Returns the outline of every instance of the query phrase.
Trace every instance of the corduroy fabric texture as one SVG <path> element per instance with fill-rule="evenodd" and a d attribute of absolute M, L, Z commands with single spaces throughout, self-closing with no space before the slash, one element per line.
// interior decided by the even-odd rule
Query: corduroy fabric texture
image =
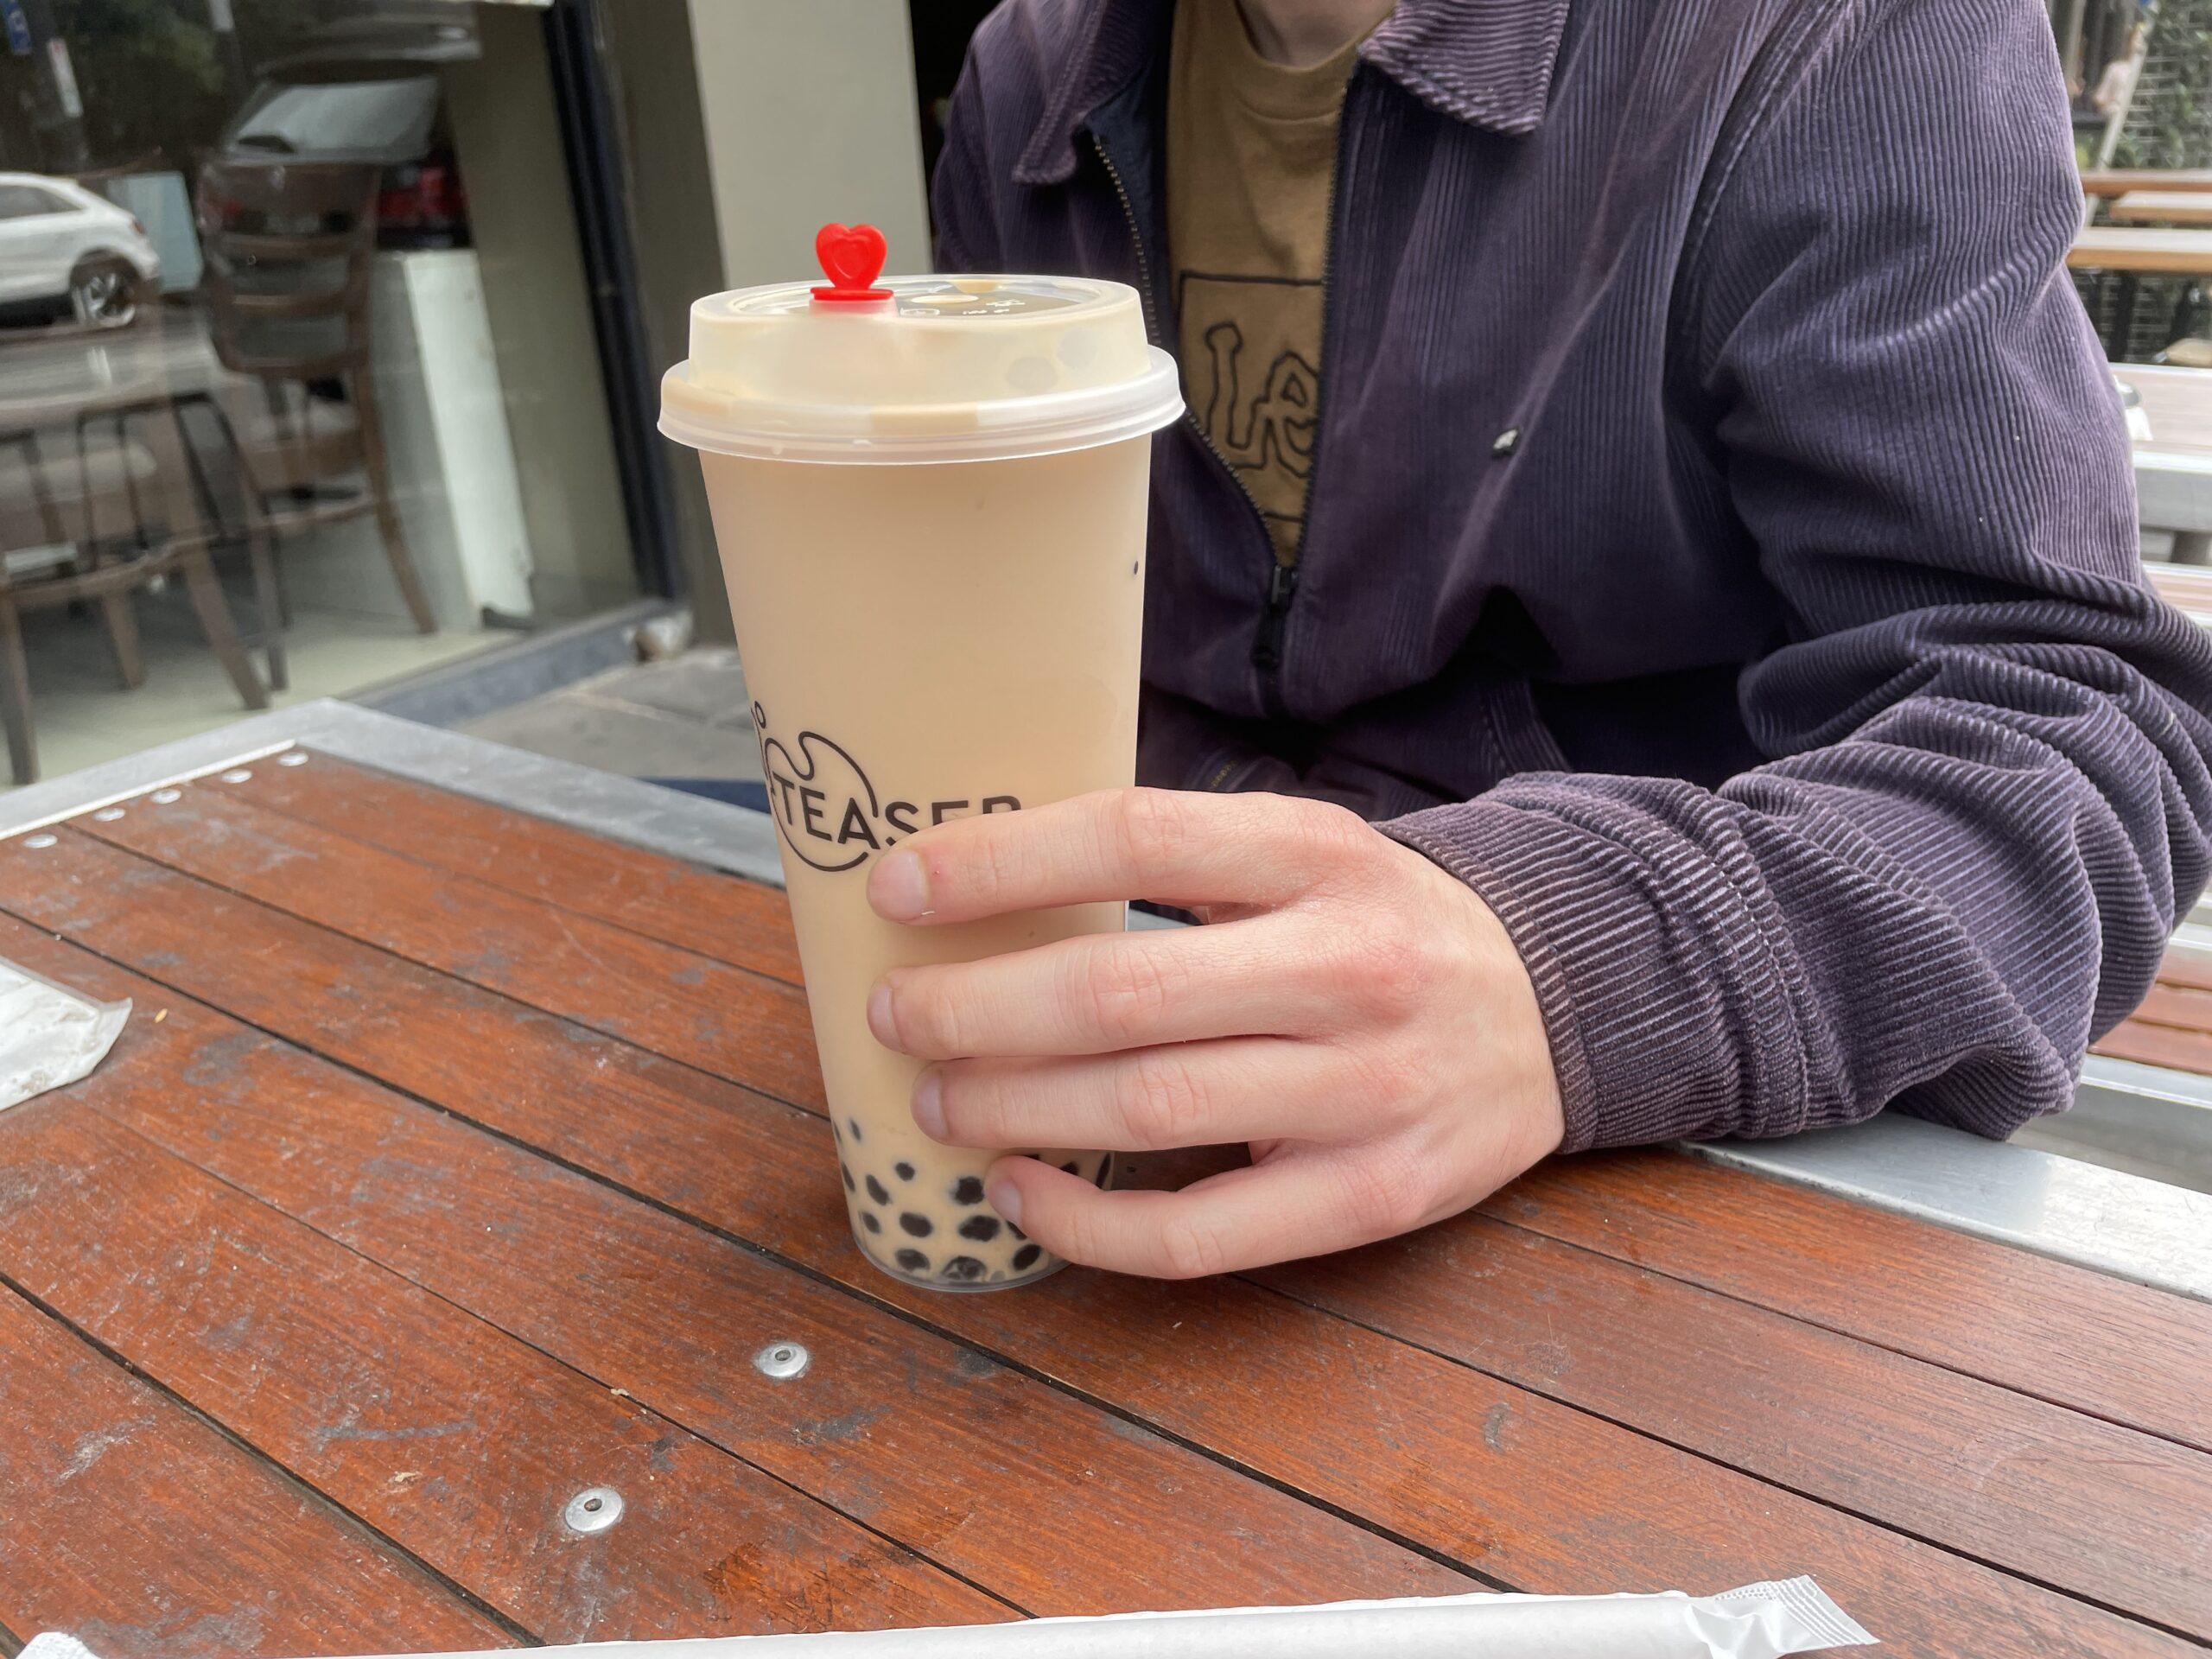
<path fill-rule="evenodd" d="M 1505 920 L 1535 980 L 1567 1098 L 1570 1149 L 1687 1136 L 1774 1135 L 1898 1108 L 1993 1136 L 2068 1102 L 2084 1048 L 2145 992 L 2171 922 L 2204 883 L 2212 801 L 2212 647 L 2141 581 L 2126 443 L 2109 377 L 2061 265 L 2079 209 L 2063 93 L 2046 16 L 2034 0 L 1406 0 L 1364 48 L 1343 115 L 1317 445 L 1297 594 L 1280 618 L 1275 670 L 1260 664 L 1272 554 L 1250 505 L 1187 425 L 1157 439 L 1141 772 L 1158 785 L 1298 791 L 1344 801 L 1471 884 Z M 1160 271 L 1158 96 L 1165 0 L 1008 0 L 976 35 L 934 193 L 949 268 L 1089 272 L 1153 287 Z M 1150 293 L 1159 338 L 1175 337 L 1164 294 Z"/>

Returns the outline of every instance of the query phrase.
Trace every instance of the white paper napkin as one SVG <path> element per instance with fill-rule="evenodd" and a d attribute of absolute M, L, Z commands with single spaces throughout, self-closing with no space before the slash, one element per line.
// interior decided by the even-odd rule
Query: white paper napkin
<path fill-rule="evenodd" d="M 7 962 L 0 961 L 0 1111 L 88 1075 L 106 1054 L 128 1019 L 132 1006 L 128 1000 L 110 1003 L 98 1002 Z"/>

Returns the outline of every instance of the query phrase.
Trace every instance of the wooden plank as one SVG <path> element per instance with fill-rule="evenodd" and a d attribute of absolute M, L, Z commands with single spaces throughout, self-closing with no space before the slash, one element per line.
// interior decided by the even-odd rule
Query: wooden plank
<path fill-rule="evenodd" d="M 2158 969 L 2157 980 L 2159 984 L 2194 990 L 2212 992 L 2212 958 L 2193 950 L 2169 950 Z"/>
<path fill-rule="evenodd" d="M 1452 1593 L 1480 1586 L 1459 1573 L 676 1218 L 316 1059 L 10 919 L 0 919 L 0 956 L 108 1001 L 127 996 L 167 1017 L 136 1020 L 76 1099 L 540 1348 L 894 1538 L 920 1542 L 939 1563 L 1031 1611 L 1049 1616 L 1163 1605 L 1269 1605 L 1357 1596 Z M 745 1360 L 764 1344 L 800 1341 L 817 1357 L 802 1379 L 770 1385 Z M 842 1218 L 835 1188 L 814 1185 L 832 1226 Z"/>
<path fill-rule="evenodd" d="M 92 1644 L 102 1659 L 169 1659 L 217 1651 L 232 1659 L 505 1647 L 518 1637 L 373 1534 L 300 1487 L 17 1296 L 0 1288 L 0 1364 L 7 1402 L 0 1439 L 0 1624 L 19 1631 L 67 1630 Z"/>
<path fill-rule="evenodd" d="M 1770 1295 L 1783 1298 L 1816 1286 L 1866 1280 L 1850 1302 L 1863 1327 L 1783 1299 L 1765 1305 L 2020 1390 L 2200 1446 L 2212 1446 L 2212 1432 L 2183 1378 L 2212 1375 L 2212 1310 L 1927 1224 L 1754 1176 L 1696 1164 L 1699 1191 L 1729 1191 L 1735 1224 L 1756 1230 L 1770 1260 L 1797 1259 L 1838 1234 L 1870 1240 L 1869 1253 L 1831 1262 L 1826 1274 L 1812 1274 L 1809 1262 L 1764 1277 Z M 229 800 L 222 817 L 165 817 L 150 811 L 90 828 L 243 891 L 250 881 L 281 907 L 348 931 L 362 905 L 324 899 L 351 843 L 309 826 L 293 826 Z M 658 998 L 594 982 L 561 1000 L 588 1024 L 605 1027 L 621 1016 L 654 1048 L 654 1034 L 679 1044 L 691 1030 L 685 1015 L 661 1016 Z M 2112 1349 L 2089 1335 L 2114 1323 L 2152 1352 L 2192 1363 L 2145 1371 L 2111 1364 Z M 443 1000 L 402 985 L 391 992 L 426 1034 L 444 1029 L 454 1016 Z M 261 880 L 259 870 L 327 858 L 326 882 Z M 723 1075 L 751 1071 L 733 1039 L 707 1045 Z M 658 1067 L 650 1081 L 696 1097 L 696 1077 Z M 540 830 L 539 821 L 509 814 L 508 842 L 526 845 Z M 1608 1254 L 1624 1254 L 1594 1233 L 1557 1235 Z M 1726 1249 L 1726 1236 L 1677 1226 L 1707 1249 Z M 710 1157 L 715 1127 L 701 1123 L 696 1155 Z M 1677 1274 L 1742 1296 L 1743 1288 L 1683 1271 Z M 500 990 L 506 975 L 481 970 L 467 976 Z M 1539 1172 L 1535 1182 L 1586 1165 L 1580 1159 Z M 1507 1195 L 1520 1204 L 1541 1189 L 1525 1182 Z M 1964 1320 L 1973 1340 L 1953 1343 L 1945 1334 Z M 2033 1284 L 2017 1308 L 2005 1285 Z M 389 881 L 377 890 L 397 905 L 405 897 Z M 362 855 L 382 880 L 384 855 Z M 1761 1216 L 1788 1214 L 1788 1225 L 1761 1224 Z M 1977 1268 L 1967 1285 L 1956 1282 L 1965 1262 Z M 526 957 L 532 949 L 525 933 L 513 950 Z M 1878 1276 L 1863 1272 L 1871 1260 L 1885 1263 Z M 696 1108 L 683 1109 L 676 1121 L 696 1122 Z M 1653 1166 L 1681 1176 L 1675 1160 Z"/>
<path fill-rule="evenodd" d="M 2171 192 L 2212 192 L 2212 169 L 2101 169 L 2085 173 L 2082 178 L 2085 194 L 2103 198 L 2117 197 L 2139 189 L 2156 189 Z"/>
<path fill-rule="evenodd" d="M 2115 224 L 2166 224 L 2193 226 L 2212 226 L 2212 194 L 2186 190 L 2147 190 L 2128 192 L 2112 201 L 2107 217 Z"/>
<path fill-rule="evenodd" d="M 820 1122 L 704 1077 L 692 1095 L 666 1087 L 663 1061 L 550 1020 L 453 1020 L 428 1039 L 384 1010 L 416 1002 L 404 983 L 423 970 L 180 878 L 65 836 L 42 855 L 0 845 L 0 906 L 187 990 L 204 989 L 274 1030 L 602 1176 L 905 1310 L 914 1318 L 1500 1580 L 1531 1591 L 1702 1587 L 1810 1570 L 1897 1651 L 1935 1656 L 2181 1654 L 2198 1650 L 2175 1637 L 1892 1532 L 1237 1281 L 1173 1287 L 1071 1271 L 1017 1296 L 950 1297 L 910 1290 L 868 1268 L 852 1249 L 829 1192 L 831 1144 Z M 456 1002 L 491 1001 L 485 993 L 435 979 Z M 723 1151 L 715 1156 L 700 1120 L 718 1116 Z M 514 1086 L 490 1091 L 463 1084 L 500 1074 Z"/>
<path fill-rule="evenodd" d="M 1599 1154 L 1547 1164 L 1485 1203 L 1484 1211 L 1515 1224 L 2035 1395 L 2202 1448 L 2212 1447 L 2212 1427 L 2202 1407 L 2204 1379 L 2212 1376 L 2212 1306 L 1885 1211 L 1675 1154 Z"/>
<path fill-rule="evenodd" d="M 517 814 L 465 797 L 308 751 L 300 765 L 255 764 L 234 791 L 254 804 L 353 837 L 437 869 L 486 882 L 522 896 L 590 916 L 756 972 L 798 984 L 801 972 L 787 908 L 775 890 L 547 821 L 532 818 L 528 836 L 513 834 Z"/>
<path fill-rule="evenodd" d="M 2212 1034 L 2130 1020 L 2115 1028 L 2092 1046 L 2092 1052 L 2104 1056 L 2181 1070 L 2201 1075 L 2212 1075 Z"/>
<path fill-rule="evenodd" d="M 2014 1571 L 2200 1637 L 2212 1637 L 2212 1455 L 2038 1401 L 1483 1217 L 1464 1217 L 1369 1249 L 1266 1271 L 1260 1281 L 1306 1302 L 1535 1390 Z"/>
<path fill-rule="evenodd" d="M 2128 271 L 2140 274 L 2212 275 L 2212 232 L 2192 229 L 2152 229 L 2094 226 L 2081 230 L 2068 252 L 2066 262 L 2069 268 Z"/>
<path fill-rule="evenodd" d="M 2173 1028 L 2200 1034 L 2212 1032 L 2212 990 L 2200 989 L 2169 982 L 2161 976 L 2130 1019 L 2131 1022 Z"/>
<path fill-rule="evenodd" d="M 585 916 L 555 909 L 469 878 L 448 874 L 242 800 L 233 786 L 214 780 L 187 785 L 173 804 L 134 803 L 114 822 L 78 821 L 85 830 L 276 906 L 301 914 L 389 951 L 798 1103 L 819 1104 L 822 1086 L 802 991 L 791 986 Z M 516 816 L 514 842 L 529 841 L 538 823 Z"/>
<path fill-rule="evenodd" d="M 1005 1606 L 721 1451 L 251 1198 L 60 1094 L 0 1114 L 0 1274 L 486 1603 L 550 1639 L 569 1641 L 822 1628 L 837 1619 L 888 1626 L 1006 1618 Z M 620 1490 L 628 1507 L 619 1525 L 588 1538 L 567 1530 L 560 1516 L 570 1496 L 601 1484 Z"/>

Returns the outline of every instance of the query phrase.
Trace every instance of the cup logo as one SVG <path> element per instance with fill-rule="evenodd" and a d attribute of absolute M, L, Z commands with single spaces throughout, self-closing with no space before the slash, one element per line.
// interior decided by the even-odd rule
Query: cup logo
<path fill-rule="evenodd" d="M 790 745 L 771 735 L 764 708 L 756 701 L 752 714 L 771 815 L 786 847 L 804 864 L 829 874 L 856 869 L 872 855 L 896 845 L 899 840 L 954 817 L 1019 810 L 1021 802 L 1011 793 L 926 800 L 881 799 L 863 768 L 846 748 L 819 732 L 802 729 Z"/>

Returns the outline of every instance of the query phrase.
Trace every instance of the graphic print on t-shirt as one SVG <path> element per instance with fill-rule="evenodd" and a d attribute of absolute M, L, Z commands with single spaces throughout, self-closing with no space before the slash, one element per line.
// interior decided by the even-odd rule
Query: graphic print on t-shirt
<path fill-rule="evenodd" d="M 1187 403 L 1198 423 L 1256 501 L 1280 557 L 1295 556 L 1313 461 L 1318 408 L 1319 370 L 1306 353 L 1319 338 L 1323 289 L 1320 281 L 1181 270 L 1175 283 L 1179 335 L 1186 344 L 1182 370 Z M 1186 343 L 1196 340 L 1203 349 L 1194 353 Z"/>

